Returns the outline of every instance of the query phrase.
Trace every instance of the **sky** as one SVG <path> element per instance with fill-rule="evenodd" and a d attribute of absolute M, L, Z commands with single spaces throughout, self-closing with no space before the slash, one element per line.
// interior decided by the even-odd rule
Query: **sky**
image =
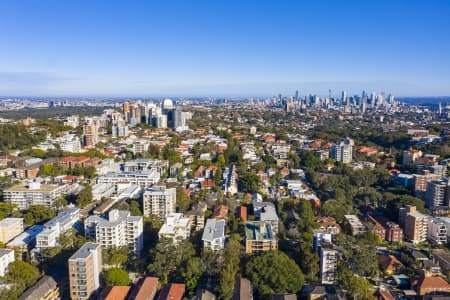
<path fill-rule="evenodd" d="M 450 0 L 294 0 L 240 0 L 178 0 L 141 1 L 85 0 L 0 0 L 0 96 L 115 96 L 119 97 L 184 96 L 245 97 L 251 96 L 292 95 L 297 89 L 300 95 L 313 94 L 328 95 L 329 88 L 336 97 L 344 89 L 349 94 L 360 94 L 362 90 L 392 93 L 399 96 L 450 96 Z"/>

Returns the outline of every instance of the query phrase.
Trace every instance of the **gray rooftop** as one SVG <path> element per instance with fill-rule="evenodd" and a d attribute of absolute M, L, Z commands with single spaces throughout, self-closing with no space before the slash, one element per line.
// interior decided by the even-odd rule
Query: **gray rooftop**
<path fill-rule="evenodd" d="M 208 219 L 205 226 L 202 237 L 203 242 L 204 241 L 212 241 L 216 239 L 224 237 L 226 221 L 224 220 Z"/>
<path fill-rule="evenodd" d="M 19 300 L 27 300 L 42 299 L 50 290 L 54 290 L 57 286 L 57 283 L 53 277 L 45 275 L 47 276 L 42 277 L 38 282 L 23 293 Z"/>
<path fill-rule="evenodd" d="M 86 259 L 91 253 L 91 251 L 96 249 L 100 246 L 98 244 L 90 242 L 87 242 L 68 259 L 71 260 Z"/>

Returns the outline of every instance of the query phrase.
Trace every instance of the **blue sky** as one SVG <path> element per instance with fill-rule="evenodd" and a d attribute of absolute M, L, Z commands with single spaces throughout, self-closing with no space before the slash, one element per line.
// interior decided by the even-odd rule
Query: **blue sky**
<path fill-rule="evenodd" d="M 450 1 L 446 0 L 375 0 L 335 0 L 285 1 L 281 0 L 201 1 L 190 0 L 170 1 L 92 1 L 2 0 L 0 4 L 0 95 L 77 96 L 258 96 L 279 94 L 293 94 L 296 89 L 303 95 L 310 93 L 327 95 L 330 88 L 337 96 L 343 88 L 350 94 L 365 91 L 384 91 L 403 96 L 450 95 Z"/>

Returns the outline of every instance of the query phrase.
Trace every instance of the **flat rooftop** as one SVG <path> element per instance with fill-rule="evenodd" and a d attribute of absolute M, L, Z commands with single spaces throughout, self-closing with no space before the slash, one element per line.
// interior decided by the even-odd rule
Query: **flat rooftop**
<path fill-rule="evenodd" d="M 90 242 L 87 242 L 68 259 L 71 260 L 86 259 L 91 253 L 91 251 L 96 249 L 100 246 L 98 244 Z"/>
<path fill-rule="evenodd" d="M 57 185 L 43 185 L 41 184 L 39 188 L 33 189 L 35 188 L 29 188 L 28 186 L 24 185 L 17 185 L 7 189 L 5 189 L 5 192 L 50 192 L 55 190 L 59 188 L 61 186 Z"/>
<path fill-rule="evenodd" d="M 259 221 L 251 221 L 247 222 L 246 221 L 245 228 L 246 236 L 247 240 L 275 240 L 275 238 L 273 234 L 271 225 L 269 222 Z"/>

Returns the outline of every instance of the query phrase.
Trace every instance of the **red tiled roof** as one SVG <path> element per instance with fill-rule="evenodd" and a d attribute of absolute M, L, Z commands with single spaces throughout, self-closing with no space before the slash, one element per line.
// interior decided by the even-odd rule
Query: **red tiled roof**
<path fill-rule="evenodd" d="M 183 297 L 185 290 L 185 284 L 177 283 L 171 283 L 173 284 L 166 285 L 162 290 L 158 298 L 158 300 L 181 300 Z"/>

